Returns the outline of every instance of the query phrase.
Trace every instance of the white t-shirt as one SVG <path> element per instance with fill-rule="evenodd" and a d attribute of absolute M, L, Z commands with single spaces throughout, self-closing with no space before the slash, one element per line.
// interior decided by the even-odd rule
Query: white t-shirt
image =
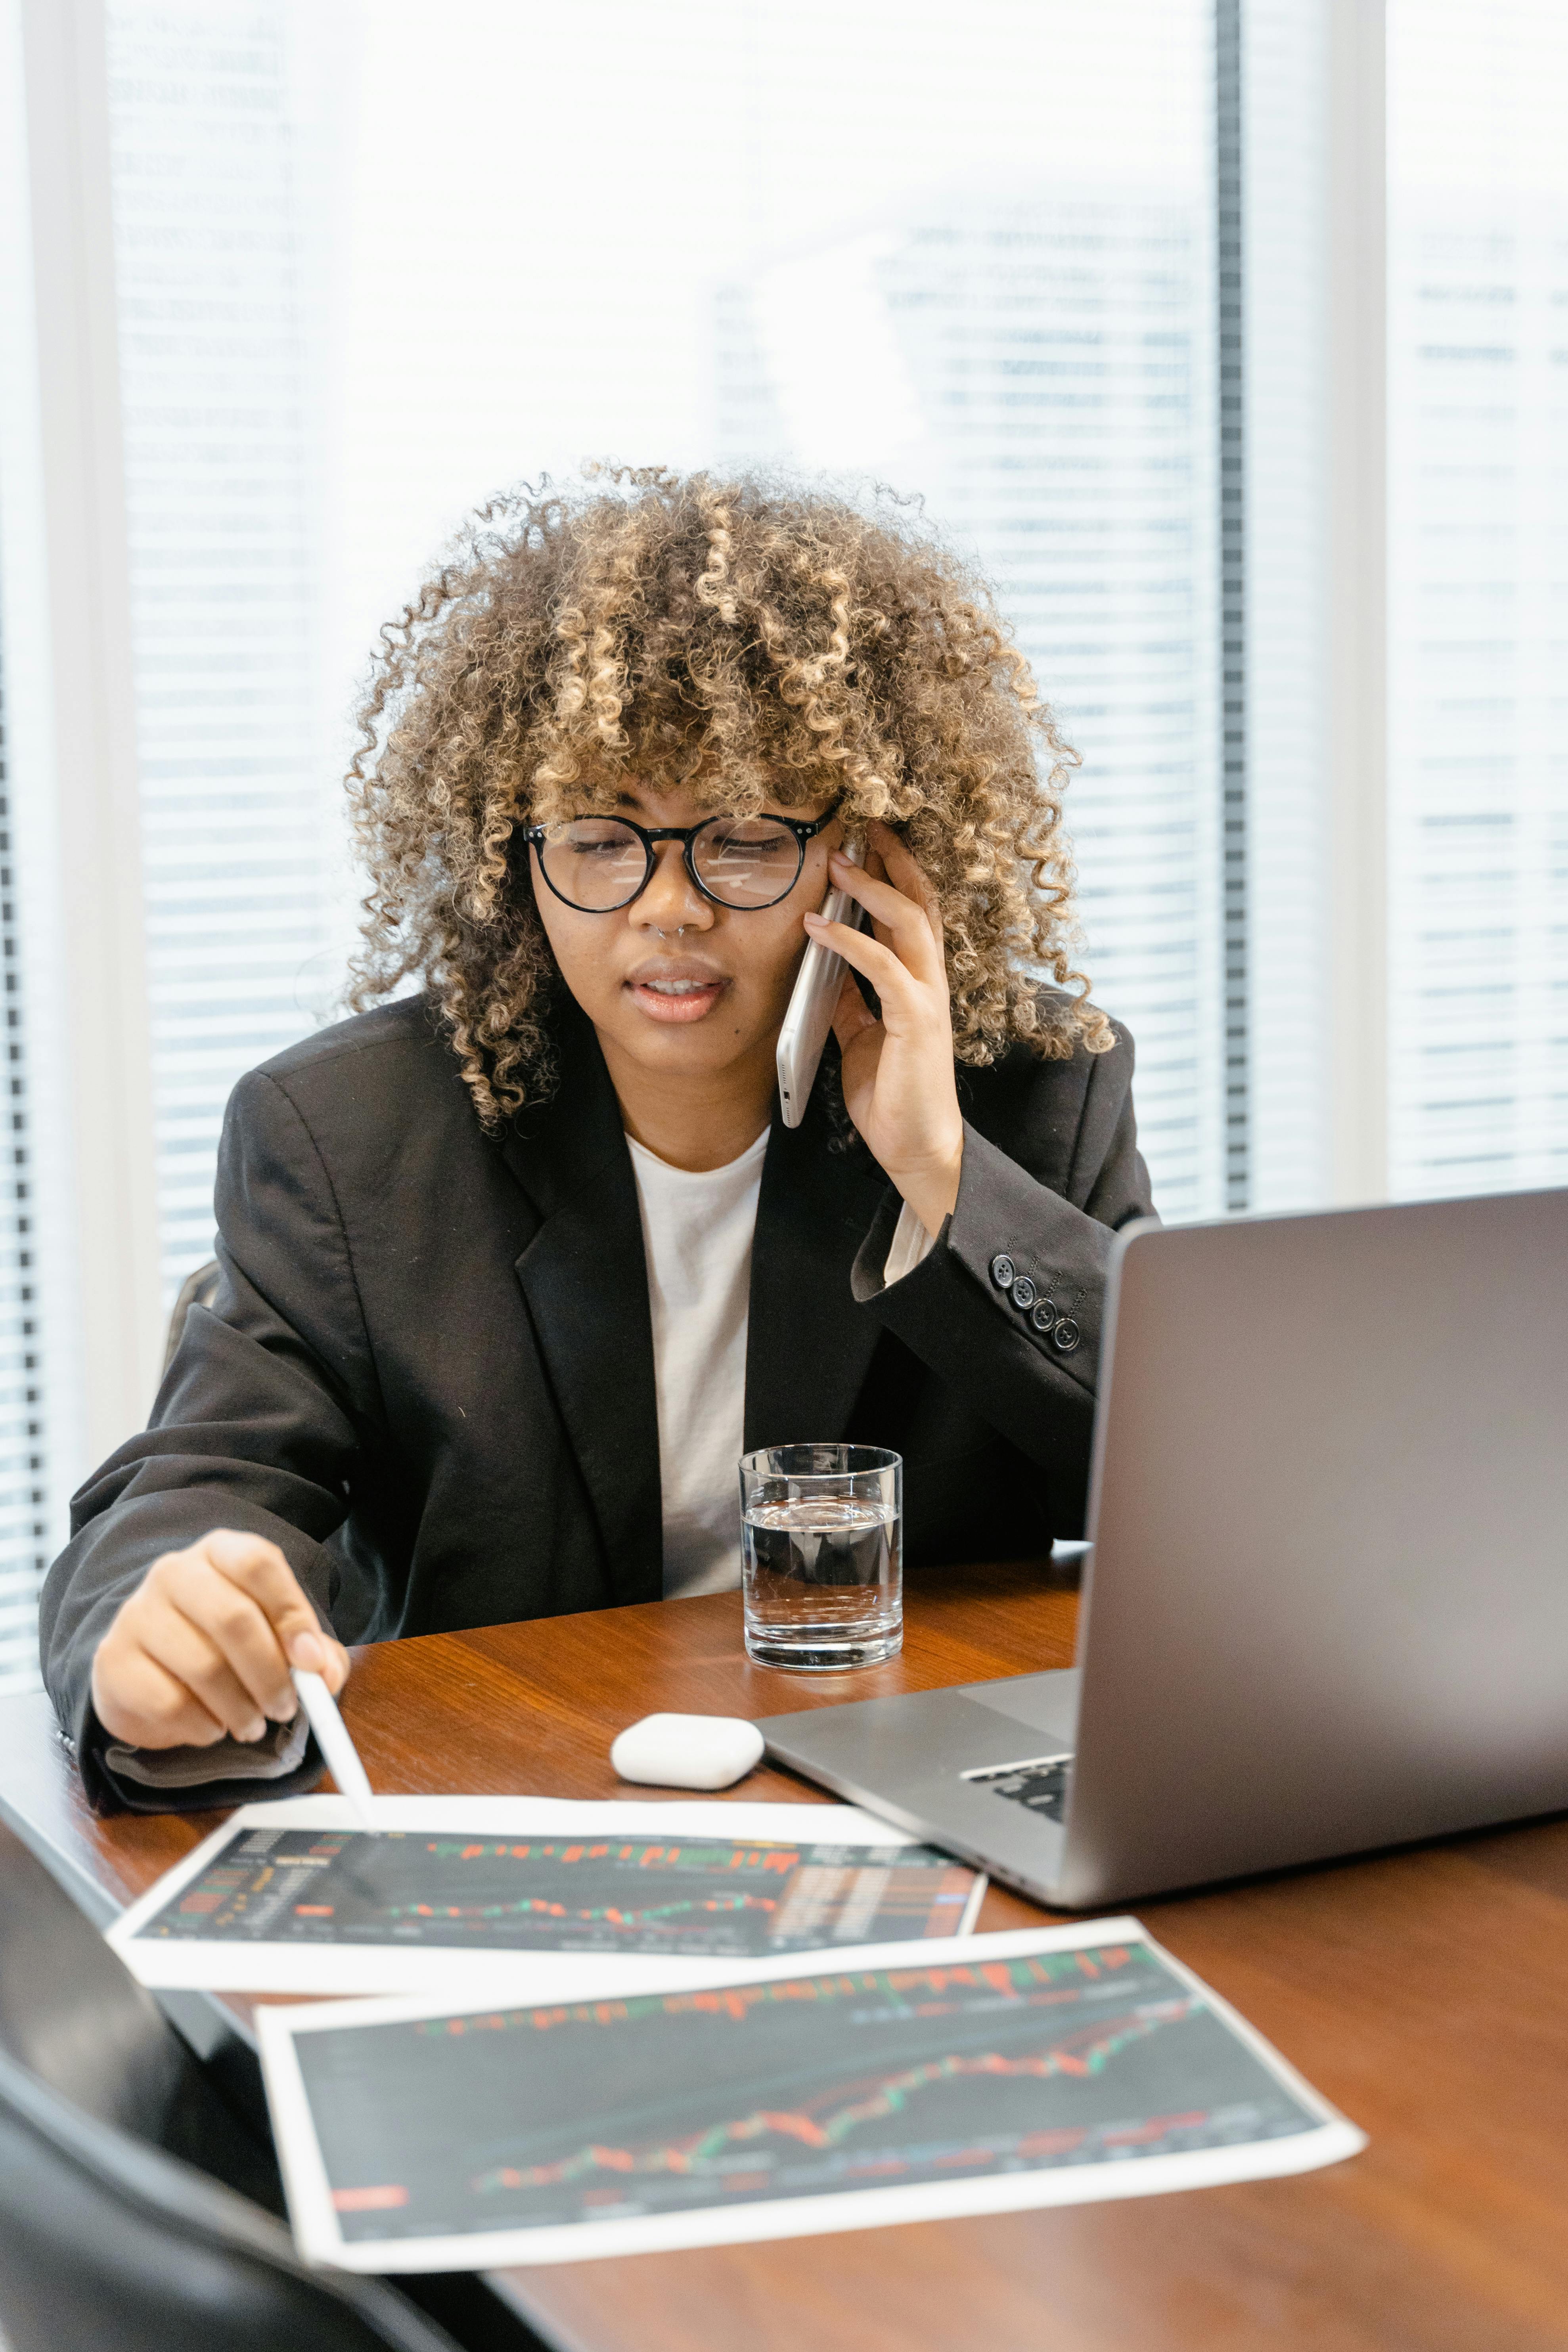
<path fill-rule="evenodd" d="M 741 1570 L 737 1464 L 743 1445 L 744 1386 L 752 1252 L 768 1130 L 726 1167 L 697 1173 L 672 1167 L 628 1137 L 639 1202 L 649 1291 L 657 1394 L 663 1525 L 663 1590 L 666 1599 L 728 1590 L 739 1585 Z"/>
<path fill-rule="evenodd" d="M 664 1598 L 684 1597 L 734 1589 L 741 1580 L 738 1465 L 743 1444 L 744 1394 L 752 1252 L 768 1130 L 747 1151 L 723 1168 L 697 1173 L 672 1167 L 628 1137 L 642 1223 L 652 1324 L 662 1496 Z M 912 1271 L 931 1248 L 930 1236 L 906 1202 L 883 1271 L 889 1284 Z"/>

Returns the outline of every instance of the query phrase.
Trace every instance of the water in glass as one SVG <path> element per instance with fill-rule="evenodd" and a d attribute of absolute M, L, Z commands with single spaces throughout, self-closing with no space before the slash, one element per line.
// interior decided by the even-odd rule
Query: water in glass
<path fill-rule="evenodd" d="M 901 1645 L 900 1514 L 897 1491 L 886 1475 L 818 1475 L 760 1478 L 743 1497 L 742 1529 L 746 1647 L 753 1661 L 800 1670 L 832 1671 L 868 1664 L 894 1654 Z"/>

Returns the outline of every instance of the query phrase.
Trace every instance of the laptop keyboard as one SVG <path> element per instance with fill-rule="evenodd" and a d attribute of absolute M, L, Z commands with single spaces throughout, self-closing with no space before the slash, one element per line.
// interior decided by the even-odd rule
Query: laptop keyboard
<path fill-rule="evenodd" d="M 1059 1754 L 1022 1760 L 1010 1765 L 971 1769 L 959 1776 L 964 1780 L 1016 1801 L 1058 1824 L 1062 1822 L 1073 1759 L 1071 1754 Z"/>

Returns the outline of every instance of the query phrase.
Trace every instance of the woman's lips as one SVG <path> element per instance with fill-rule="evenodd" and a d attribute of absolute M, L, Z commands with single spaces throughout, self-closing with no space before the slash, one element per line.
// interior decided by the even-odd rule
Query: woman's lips
<path fill-rule="evenodd" d="M 633 999 L 647 1016 L 657 1022 L 670 1024 L 689 1024 L 700 1020 L 713 1008 L 729 982 L 724 978 L 707 981 L 632 981 L 626 983 Z"/>

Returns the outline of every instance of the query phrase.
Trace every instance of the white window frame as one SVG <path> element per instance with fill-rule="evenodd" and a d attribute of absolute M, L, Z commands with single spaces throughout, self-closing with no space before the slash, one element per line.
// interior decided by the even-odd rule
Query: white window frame
<path fill-rule="evenodd" d="M 1341 1203 L 1382 1201 L 1388 1190 L 1387 1034 L 1387 779 L 1386 0 L 1328 0 L 1328 586 L 1330 911 L 1326 988 L 1332 1055 L 1330 1076 L 1331 1198 Z"/>
<path fill-rule="evenodd" d="M 15 353 L 0 401 L 0 621 L 5 653 L 28 999 L 27 1071 L 36 1142 L 34 1196 L 45 1425 L 56 1533 L 71 1487 L 146 1420 L 159 1363 L 161 1316 L 125 500 L 114 287 L 104 20 L 101 0 L 6 0 L 0 24 L 0 144 L 11 153 L 4 191 L 16 273 L 6 291 Z"/>

